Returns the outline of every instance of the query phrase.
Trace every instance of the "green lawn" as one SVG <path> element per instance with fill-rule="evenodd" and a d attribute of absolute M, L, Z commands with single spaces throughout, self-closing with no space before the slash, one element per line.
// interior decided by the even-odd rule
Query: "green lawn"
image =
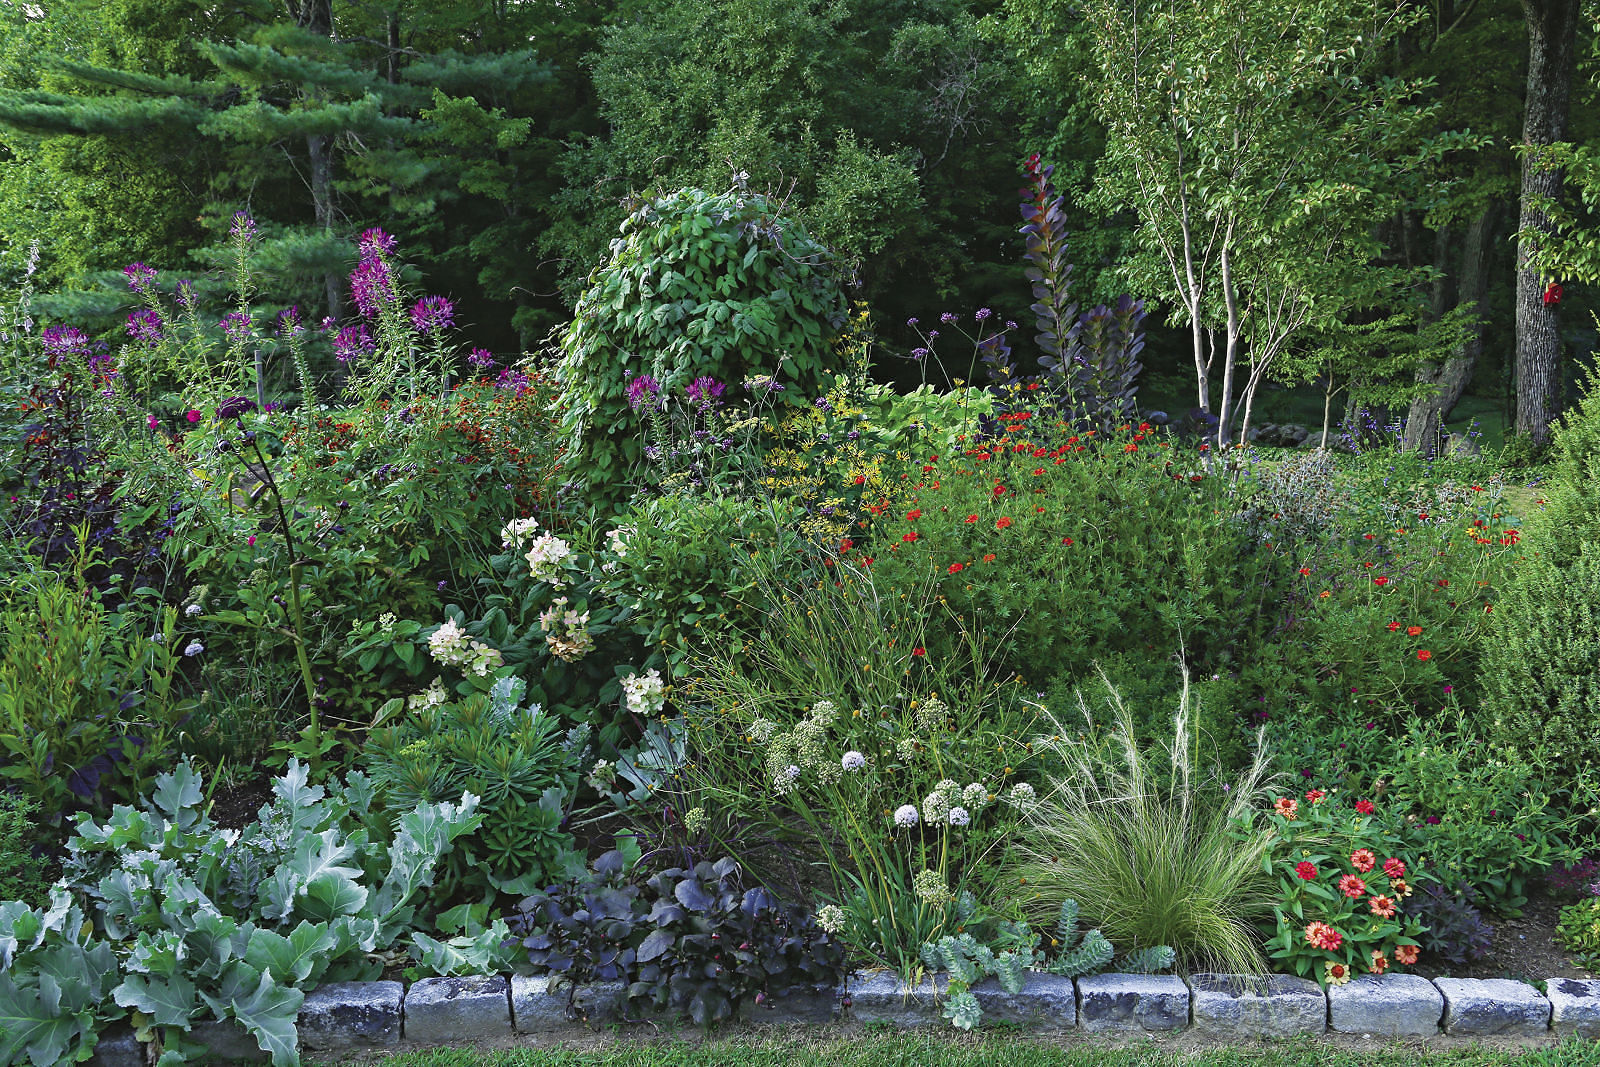
<path fill-rule="evenodd" d="M 1471 1047 L 1446 1049 L 1384 1041 L 1365 1048 L 1353 1039 L 1338 1044 L 1303 1041 L 1190 1051 L 1172 1042 L 1117 1045 L 1076 1035 L 1064 1036 L 1062 1046 L 1006 1032 L 975 1037 L 948 1032 L 868 1033 L 845 1036 L 840 1034 L 733 1038 L 702 1043 L 630 1041 L 595 1050 L 546 1049 L 482 1052 L 439 1048 L 381 1059 L 380 1067 L 804 1067 L 1123 1067 L 1399 1067 L 1424 1062 L 1432 1067 L 1571 1067 L 1600 1063 L 1600 1042 L 1571 1040 L 1558 1046 L 1523 1050 Z"/>

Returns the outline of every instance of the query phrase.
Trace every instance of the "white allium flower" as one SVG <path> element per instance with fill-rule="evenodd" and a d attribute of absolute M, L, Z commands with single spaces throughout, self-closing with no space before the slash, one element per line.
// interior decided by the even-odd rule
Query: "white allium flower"
<path fill-rule="evenodd" d="M 200 641 L 194 640 L 183 649 L 183 654 L 188 657 L 196 656 L 204 652 L 205 648 Z"/>
<path fill-rule="evenodd" d="M 816 915 L 817 925 L 824 931 L 831 934 L 836 933 L 843 929 L 846 917 L 844 911 L 838 905 L 828 904 L 819 909 Z"/>
<path fill-rule="evenodd" d="M 837 707 L 832 701 L 822 700 L 815 703 L 810 710 L 810 718 L 821 723 L 833 722 L 837 715 Z"/>
<path fill-rule="evenodd" d="M 784 776 L 791 781 L 798 778 L 801 774 L 801 769 L 798 765 L 790 764 L 784 770 Z"/>
<path fill-rule="evenodd" d="M 962 827 L 969 825 L 971 821 L 971 816 L 967 809 L 963 807 L 957 806 L 951 808 L 948 813 L 948 821 L 951 826 Z"/>
<path fill-rule="evenodd" d="M 979 810 L 988 803 L 989 795 L 987 787 L 981 783 L 974 782 L 966 786 L 962 793 L 963 805 L 972 810 Z"/>
<path fill-rule="evenodd" d="M 864 767 L 867 761 L 865 756 L 861 752 L 852 750 L 843 755 L 840 765 L 844 771 L 855 771 Z"/>
<path fill-rule="evenodd" d="M 197 603 L 188 605 L 185 609 L 185 616 L 192 617 L 199 615 L 204 610 L 200 604 Z"/>
<path fill-rule="evenodd" d="M 1033 802 L 1036 798 L 1035 788 L 1029 783 L 1025 782 L 1019 782 L 1014 784 L 1009 793 L 1010 800 L 1017 804 L 1027 804 Z"/>
<path fill-rule="evenodd" d="M 907 828 L 915 826 L 919 820 L 918 810 L 914 804 L 904 804 L 894 812 L 894 821 L 897 826 Z"/>
<path fill-rule="evenodd" d="M 945 796 L 938 792 L 934 792 L 925 797 L 922 806 L 922 818 L 929 823 L 939 823 L 944 821 L 949 811 L 951 806 Z"/>
<path fill-rule="evenodd" d="M 753 721 L 750 730 L 750 734 L 752 741 L 758 744 L 765 744 L 774 734 L 777 730 L 777 724 L 771 720 L 764 718 L 758 718 Z"/>

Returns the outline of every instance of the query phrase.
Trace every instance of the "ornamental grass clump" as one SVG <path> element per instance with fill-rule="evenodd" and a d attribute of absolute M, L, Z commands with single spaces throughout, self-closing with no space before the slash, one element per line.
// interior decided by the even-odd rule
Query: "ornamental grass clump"
<path fill-rule="evenodd" d="M 1266 965 L 1252 927 L 1255 919 L 1271 913 L 1275 886 L 1262 865 L 1272 839 L 1255 827 L 1253 812 L 1267 785 L 1267 757 L 1262 751 L 1233 783 L 1221 782 L 1202 766 L 1202 740 L 1190 728 L 1195 713 L 1186 670 L 1170 741 L 1143 750 L 1136 737 L 1133 716 L 1108 681 L 1111 723 L 1101 728 L 1080 694 L 1076 714 L 1065 720 L 1049 713 L 1054 735 L 1033 742 L 1045 760 L 1058 759 L 1061 768 L 1044 796 L 1027 812 L 1026 827 L 1012 844 L 1011 879 L 1029 912 L 1043 921 L 1067 899 L 1079 901 L 1085 922 L 1100 929 L 1111 942 L 1128 950 L 1169 945 L 1185 968 L 1233 973 L 1263 973 Z"/>

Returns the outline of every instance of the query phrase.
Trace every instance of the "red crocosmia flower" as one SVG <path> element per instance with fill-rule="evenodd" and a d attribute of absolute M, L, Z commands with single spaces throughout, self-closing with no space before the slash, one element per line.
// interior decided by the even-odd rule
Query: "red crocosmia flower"
<path fill-rule="evenodd" d="M 1408 636 L 1414 637 L 1420 635 L 1422 631 L 1422 627 L 1418 626 L 1409 626 L 1406 631 Z"/>
<path fill-rule="evenodd" d="M 975 514 L 968 515 L 964 521 L 966 524 L 977 523 L 979 516 Z"/>
<path fill-rule="evenodd" d="M 1357 802 L 1355 806 L 1358 813 L 1366 815 L 1371 815 L 1375 813 L 1375 808 L 1371 801 L 1363 799 Z"/>
<path fill-rule="evenodd" d="M 921 517 L 923 513 L 921 509 L 916 509 L 907 513 L 905 517 L 907 521 L 913 521 Z"/>
<path fill-rule="evenodd" d="M 1387 628 L 1389 632 L 1396 632 L 1401 628 L 1401 624 L 1397 621 L 1392 621 L 1387 624 Z"/>
<path fill-rule="evenodd" d="M 1295 873 L 1300 879 L 1309 881 L 1317 878 L 1318 874 L 1316 866 L 1312 863 L 1308 861 L 1302 861 L 1295 866 Z"/>
<path fill-rule="evenodd" d="M 848 538 L 843 540 L 839 544 L 839 550 L 842 552 L 847 552 L 854 548 L 854 541 Z"/>
<path fill-rule="evenodd" d="M 1432 657 L 1432 651 L 1425 649 L 1417 651 L 1417 659 L 1420 661 L 1429 661 Z"/>
<path fill-rule="evenodd" d="M 1436 585 L 1440 588 L 1448 588 L 1450 582 L 1446 579 L 1441 579 L 1436 582 Z"/>
<path fill-rule="evenodd" d="M 1373 579 L 1374 584 L 1381 587 L 1388 584 L 1389 578 L 1385 576 L 1380 576 Z"/>
<path fill-rule="evenodd" d="M 983 555 L 982 560 L 985 562 L 991 562 L 995 560 L 995 554 L 991 553 Z"/>
<path fill-rule="evenodd" d="M 952 563 L 948 569 L 948 573 L 953 574 L 957 573 L 964 569 L 964 565 L 960 563 Z"/>
<path fill-rule="evenodd" d="M 1371 540 L 1375 539 L 1375 534 L 1368 533 L 1363 535 L 1364 539 Z"/>
<path fill-rule="evenodd" d="M 1073 539 L 1069 537 L 1065 537 L 1061 539 L 1061 544 L 1071 546 L 1075 543 Z"/>
<path fill-rule="evenodd" d="M 1138 451 L 1138 445 L 1131 442 L 1124 447 L 1124 453 L 1132 453 Z"/>
<path fill-rule="evenodd" d="M 1009 527 L 1013 524 L 1011 518 L 1003 516 L 997 520 L 995 524 L 996 529 L 1005 529 Z"/>
<path fill-rule="evenodd" d="M 925 648 L 920 646 L 913 648 L 912 653 L 914 657 L 925 657 Z"/>
<path fill-rule="evenodd" d="M 1045 473 L 1044 467 L 1033 469 L 1032 474 L 1035 476 L 1039 476 Z"/>

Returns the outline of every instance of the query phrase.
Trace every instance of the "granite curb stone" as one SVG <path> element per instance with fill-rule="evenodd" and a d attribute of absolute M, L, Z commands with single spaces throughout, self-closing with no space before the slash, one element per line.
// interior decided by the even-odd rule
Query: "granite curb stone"
<path fill-rule="evenodd" d="M 1190 998 L 1188 986 L 1177 976 L 1101 974 L 1077 979 L 1077 1010 L 1080 1027 L 1087 1032 L 1166 1031 L 1185 1029 L 1189 1024 Z"/>
<path fill-rule="evenodd" d="M 422 979 L 412 984 L 407 991 L 403 1005 L 405 1039 L 412 1044 L 463 1044 L 478 1040 L 504 1036 L 511 1032 L 509 984 L 505 976 L 459 977 Z"/>
<path fill-rule="evenodd" d="M 1076 993 L 1073 979 L 1042 972 L 1026 972 L 1022 991 L 1015 994 L 1007 993 L 993 977 L 977 984 L 971 988 L 982 1010 L 984 1022 L 1001 1022 L 1025 1026 L 1032 1030 L 1046 1032 L 1073 1029 L 1077 1026 Z"/>
<path fill-rule="evenodd" d="M 1600 1038 L 1600 980 L 1550 979 L 1545 984 L 1546 997 L 1552 1004 L 1551 1029 L 1562 1035 L 1575 1035 L 1585 1038 Z"/>
<path fill-rule="evenodd" d="M 323 1052 L 345 1052 L 398 1046 L 401 1039 L 401 1007 L 405 994 L 405 985 L 397 981 L 335 983 L 319 987 L 307 995 L 298 1015 L 297 1026 L 302 1048 Z"/>
<path fill-rule="evenodd" d="M 773 992 L 771 996 L 758 1004 L 748 1000 L 739 1006 L 739 1016 L 742 1022 L 759 1025 L 832 1022 L 837 1016 L 840 1009 L 840 995 L 835 987 L 814 987 L 801 985 Z"/>
<path fill-rule="evenodd" d="M 235 1019 L 224 1020 L 209 1019 L 193 1022 L 188 1033 L 189 1039 L 207 1046 L 208 1058 L 206 1062 L 225 1061 L 256 1062 L 268 1062 L 271 1056 L 262 1049 L 256 1038 Z"/>
<path fill-rule="evenodd" d="M 1443 1023 L 1444 1033 L 1454 1035 L 1534 1035 L 1548 1032 L 1552 1004 L 1531 985 L 1507 979 L 1470 979 L 1440 978 L 1433 981 L 1445 1001 Z"/>
<path fill-rule="evenodd" d="M 1189 984 L 1194 1032 L 1206 1036 L 1287 1036 L 1306 1033 L 1323 1033 L 1327 1028 L 1328 1001 L 1318 983 L 1308 979 L 1282 975 L 1262 977 L 1209 973 L 1190 975 Z"/>
<path fill-rule="evenodd" d="M 923 1026 L 942 1021 L 942 1010 L 938 1001 L 947 984 L 929 977 L 915 987 L 908 987 L 892 972 L 875 972 L 849 983 L 846 994 L 848 1018 L 865 1023 L 886 1023 L 901 1027 Z"/>
<path fill-rule="evenodd" d="M 1444 997 L 1433 983 L 1417 975 L 1391 973 L 1380 976 L 1364 975 L 1345 984 L 1328 986 L 1329 1029 L 1336 1032 L 1400 1037 L 1437 1035 L 1445 1007 Z"/>

